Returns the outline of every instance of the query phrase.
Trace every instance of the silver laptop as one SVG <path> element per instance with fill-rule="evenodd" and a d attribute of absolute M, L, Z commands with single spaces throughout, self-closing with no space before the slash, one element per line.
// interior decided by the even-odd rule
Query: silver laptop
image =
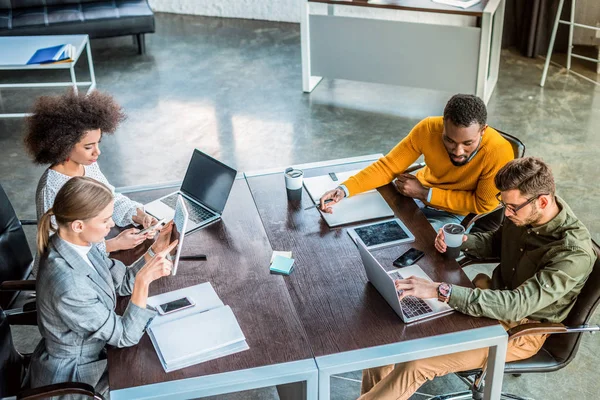
<path fill-rule="evenodd" d="M 153 201 L 145 205 L 145 211 L 158 219 L 164 218 L 170 221 L 174 216 L 178 196 L 181 195 L 189 213 L 189 219 L 185 233 L 189 233 L 203 227 L 220 219 L 237 174 L 236 170 L 203 153 L 195 148 L 180 190 Z"/>
<path fill-rule="evenodd" d="M 428 318 L 449 313 L 454 310 L 446 304 L 435 299 L 420 299 L 413 296 L 408 296 L 400 300 L 394 282 L 397 279 L 409 278 L 411 275 L 432 281 L 418 265 L 414 265 L 397 269 L 387 272 L 370 252 L 366 248 L 362 243 L 358 242 L 357 244 L 368 279 L 397 314 L 405 323 L 409 323 Z"/>

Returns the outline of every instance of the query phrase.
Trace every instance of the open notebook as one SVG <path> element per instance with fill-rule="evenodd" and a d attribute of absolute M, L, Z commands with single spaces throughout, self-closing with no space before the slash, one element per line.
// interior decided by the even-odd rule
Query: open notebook
<path fill-rule="evenodd" d="M 394 214 L 392 210 L 377 190 L 372 190 L 344 199 L 333 207 L 333 214 L 321 213 L 329 227 L 333 227 L 356 222 L 393 216 Z M 321 197 L 325 192 L 334 189 L 351 176 L 359 172 L 361 170 L 355 170 L 346 172 L 336 173 L 337 181 L 334 181 L 329 174 L 315 177 L 305 178 L 304 185 L 314 203 L 318 204 Z"/>
<path fill-rule="evenodd" d="M 242 331 L 230 307 L 223 304 L 209 282 L 166 293 L 148 298 L 148 305 L 155 307 L 161 304 L 187 296 L 195 302 L 195 306 L 171 314 L 159 315 L 153 319 L 147 331 L 165 371 L 169 372 L 214 359 L 249 349 Z"/>

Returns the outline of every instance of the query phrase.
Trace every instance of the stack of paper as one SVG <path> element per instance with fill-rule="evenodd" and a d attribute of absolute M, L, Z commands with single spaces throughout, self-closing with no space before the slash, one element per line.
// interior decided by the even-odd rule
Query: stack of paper
<path fill-rule="evenodd" d="M 465 9 L 477 4 L 481 2 L 481 0 L 432 0 L 433 2 L 443 4 L 449 5 Z"/>
<path fill-rule="evenodd" d="M 372 190 L 342 200 L 338 203 L 332 206 L 333 210 L 332 214 L 320 212 L 330 228 L 331 227 L 367 220 L 394 216 L 393 211 L 377 190 Z M 319 204 L 319 200 L 324 193 L 335 188 L 351 176 L 359 172 L 361 170 L 355 170 L 341 173 L 336 173 L 337 180 L 335 182 L 329 174 L 315 177 L 305 178 L 304 185 L 310 196 L 315 204 Z"/>
<path fill-rule="evenodd" d="M 230 307 L 223 304 L 209 282 L 148 298 L 148 305 L 155 307 L 162 304 L 184 297 L 188 297 L 195 302 L 195 306 L 169 314 L 156 316 L 149 327 L 148 333 L 158 355 L 160 361 L 165 371 L 169 372 L 248 349 L 245 337 Z"/>
<path fill-rule="evenodd" d="M 289 257 L 284 255 L 274 254 L 277 252 L 274 252 L 271 263 L 270 271 L 287 275 L 289 275 L 293 269 L 294 264 L 294 260 L 291 256 L 291 251 Z M 284 253 L 286 252 L 281 252 Z"/>

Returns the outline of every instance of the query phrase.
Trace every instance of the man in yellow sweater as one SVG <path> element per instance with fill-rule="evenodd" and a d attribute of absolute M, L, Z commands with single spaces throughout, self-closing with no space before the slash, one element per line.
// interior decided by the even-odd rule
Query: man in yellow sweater
<path fill-rule="evenodd" d="M 361 193 L 387 184 L 393 181 L 397 189 L 401 194 L 415 199 L 428 219 L 437 230 L 446 223 L 452 222 L 459 223 L 469 213 L 479 214 L 491 211 L 499 204 L 495 196 L 499 192 L 494 183 L 495 174 L 507 163 L 515 157 L 510 143 L 495 130 L 487 125 L 487 113 L 485 103 L 475 95 L 456 94 L 450 99 L 445 107 L 443 117 L 428 117 L 415 126 L 408 135 L 385 156 L 342 183 L 338 188 L 327 192 L 320 198 L 320 206 L 323 211 L 332 213 L 334 204 L 347 197 Z M 423 154 L 426 166 L 414 175 L 403 172 L 418 159 Z M 333 200 L 325 204 L 328 199 Z"/>

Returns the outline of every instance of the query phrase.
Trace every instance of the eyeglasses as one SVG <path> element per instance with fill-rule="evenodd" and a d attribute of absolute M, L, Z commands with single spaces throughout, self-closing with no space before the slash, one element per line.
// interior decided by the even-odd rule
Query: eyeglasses
<path fill-rule="evenodd" d="M 517 206 L 515 206 L 509 205 L 503 202 L 501 198 L 501 192 L 499 192 L 496 196 L 496 198 L 503 207 L 511 213 L 516 215 L 518 211 L 539 198 L 541 196 L 548 195 L 546 194 L 540 194 L 533 197 L 529 199 L 525 202 Z"/>

